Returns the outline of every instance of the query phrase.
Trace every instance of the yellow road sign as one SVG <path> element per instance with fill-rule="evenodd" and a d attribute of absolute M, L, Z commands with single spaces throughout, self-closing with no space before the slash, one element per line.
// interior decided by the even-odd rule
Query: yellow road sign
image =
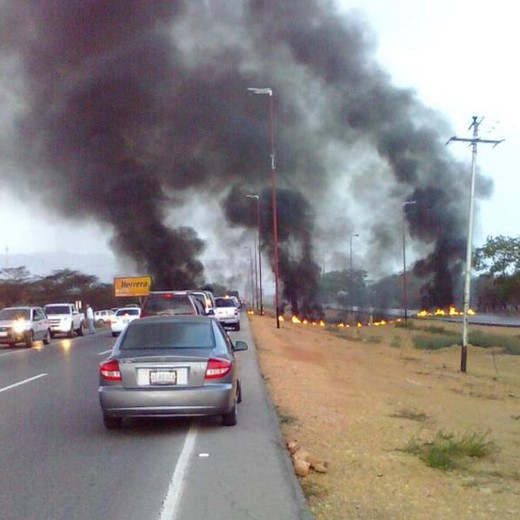
<path fill-rule="evenodd" d="M 115 296 L 118 297 L 145 296 L 149 294 L 151 283 L 151 276 L 139 276 L 137 277 L 122 277 L 114 278 L 114 284 Z"/>

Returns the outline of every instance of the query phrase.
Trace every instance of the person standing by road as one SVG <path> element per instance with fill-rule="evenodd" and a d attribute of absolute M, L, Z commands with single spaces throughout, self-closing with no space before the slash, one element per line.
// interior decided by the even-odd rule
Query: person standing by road
<path fill-rule="evenodd" d="M 89 334 L 95 334 L 94 315 L 94 314 L 93 310 L 91 306 L 87 304 L 86 309 L 86 316 Z"/>

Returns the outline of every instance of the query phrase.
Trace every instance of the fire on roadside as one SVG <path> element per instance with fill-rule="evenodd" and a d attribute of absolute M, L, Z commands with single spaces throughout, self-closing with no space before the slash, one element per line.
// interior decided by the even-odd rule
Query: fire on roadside
<path fill-rule="evenodd" d="M 437 309 L 433 311 L 422 310 L 417 313 L 418 318 L 434 317 L 443 316 L 464 316 L 464 312 L 457 310 L 455 306 L 450 306 L 446 312 L 444 309 Z M 475 315 L 475 312 L 470 308 L 468 311 L 468 315 Z"/>
<path fill-rule="evenodd" d="M 415 314 L 414 317 L 423 318 L 450 316 L 463 316 L 465 312 L 457 310 L 455 306 L 451 306 L 446 310 L 440 308 L 430 311 L 424 309 Z M 330 325 L 334 325 L 338 328 L 359 328 L 367 326 L 383 326 L 393 324 L 395 320 L 386 320 L 382 319 L 379 321 L 370 321 L 364 324 L 358 321 L 354 324 L 344 323 L 346 322 L 333 323 L 329 323 Z M 287 321 L 293 324 L 300 325 L 311 325 L 324 327 L 326 324 L 324 320 L 310 320 L 306 318 L 301 318 L 295 314 L 291 316 L 290 320 L 286 320 L 282 314 L 278 318 L 280 323 Z M 475 315 L 475 312 L 471 309 L 468 310 L 468 315 Z M 248 314 L 254 315 L 255 311 L 249 310 Z M 397 318 L 395 322 L 401 322 L 402 318 Z"/>

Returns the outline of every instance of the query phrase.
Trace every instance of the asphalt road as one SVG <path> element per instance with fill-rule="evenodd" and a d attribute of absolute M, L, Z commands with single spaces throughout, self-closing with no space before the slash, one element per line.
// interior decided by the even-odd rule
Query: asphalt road
<path fill-rule="evenodd" d="M 223 427 L 219 418 L 197 419 L 130 420 L 120 431 L 106 431 L 103 425 L 97 395 L 99 361 L 105 357 L 114 341 L 108 329 L 69 340 L 56 338 L 47 347 L 38 342 L 33 349 L 0 347 L 0 519 L 5 520 L 200 520 L 204 519 L 249 520 L 312 520 L 293 472 L 257 363 L 255 347 L 250 334 L 247 318 L 242 317 L 242 331 L 231 333 L 232 337 L 247 340 L 250 350 L 239 353 L 244 401 L 239 406 L 238 426 Z"/>

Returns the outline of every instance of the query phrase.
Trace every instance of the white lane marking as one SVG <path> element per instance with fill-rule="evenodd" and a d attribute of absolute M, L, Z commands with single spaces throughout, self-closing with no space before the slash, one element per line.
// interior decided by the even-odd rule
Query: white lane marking
<path fill-rule="evenodd" d="M 111 352 L 113 350 L 111 349 L 103 351 L 99 353 L 98 352 L 98 356 L 106 355 L 107 354 Z"/>
<path fill-rule="evenodd" d="M 176 520 L 179 506 L 184 487 L 188 464 L 194 449 L 197 432 L 197 423 L 193 422 L 186 437 L 182 450 L 176 465 L 175 470 L 172 476 L 168 490 L 159 518 L 159 520 Z"/>
<path fill-rule="evenodd" d="M 16 387 L 27 383 L 46 376 L 49 374 L 47 373 L 42 373 L 40 374 L 13 384 L 6 387 L 0 388 L 0 393 Z"/>

